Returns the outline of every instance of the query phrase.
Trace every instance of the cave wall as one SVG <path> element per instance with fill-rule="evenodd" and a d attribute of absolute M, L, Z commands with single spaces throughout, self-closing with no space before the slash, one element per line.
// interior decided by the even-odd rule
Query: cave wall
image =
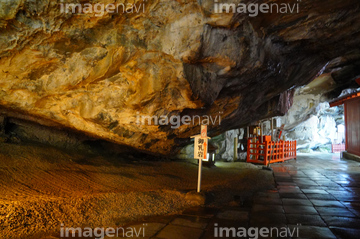
<path fill-rule="evenodd" d="M 199 133 L 199 124 L 182 125 L 175 129 L 167 125 L 144 125 L 136 123 L 139 116 L 170 116 L 198 115 L 221 116 L 221 124 L 209 125 L 209 136 L 215 136 L 232 129 L 237 129 L 257 120 L 286 113 L 291 106 L 294 89 L 311 81 L 331 61 L 359 49 L 360 9 L 358 0 L 303 0 L 300 4 L 300 12 L 295 14 L 269 13 L 251 17 L 245 14 L 234 13 L 214 13 L 214 1 L 170 0 L 126 1 L 135 6 L 144 6 L 144 11 L 120 14 L 107 13 L 96 17 L 95 13 L 81 14 L 61 13 L 58 1 L 6 0 L 0 2 L 0 114 L 21 118 L 42 124 L 77 131 L 89 136 L 132 147 L 145 152 L 169 155 L 177 148 L 190 142 L 189 137 Z M 357 68 L 350 66 L 360 58 L 355 54 L 339 67 L 348 66 L 346 74 L 334 76 L 337 85 L 342 85 L 353 76 Z M 283 1 L 290 4 L 298 3 L 293 0 Z M 103 3 L 113 3 L 109 0 L 104 0 Z M 85 1 L 64 1 L 83 3 Z"/>
<path fill-rule="evenodd" d="M 345 143 L 345 133 L 344 110 L 343 106 L 330 107 L 329 103 L 332 99 L 331 95 L 340 90 L 334 78 L 339 75 L 343 75 L 347 71 L 346 67 L 342 69 L 330 67 L 324 73 L 305 86 L 297 88 L 294 94 L 293 105 L 285 115 L 277 118 L 285 125 L 283 134 L 287 140 L 297 140 L 297 149 L 301 152 L 310 152 L 314 151 L 331 152 L 331 144 L 336 144 Z M 342 91 L 337 97 L 345 95 L 357 90 L 356 88 L 352 89 L 350 88 Z"/>
<path fill-rule="evenodd" d="M 307 114 L 306 118 L 307 119 L 297 123 L 295 127 L 285 130 L 283 134 L 287 140 L 297 140 L 297 150 L 300 152 L 305 152 L 307 153 L 315 151 L 326 152 L 331 152 L 331 144 L 336 144 L 345 143 L 344 118 L 344 110 L 342 106 L 330 108 L 329 103 L 327 102 L 321 102 L 310 111 L 306 111 L 306 104 L 301 109 L 297 108 L 299 110 L 303 109 L 303 114 Z M 283 122 L 287 122 L 287 115 L 281 118 Z"/>

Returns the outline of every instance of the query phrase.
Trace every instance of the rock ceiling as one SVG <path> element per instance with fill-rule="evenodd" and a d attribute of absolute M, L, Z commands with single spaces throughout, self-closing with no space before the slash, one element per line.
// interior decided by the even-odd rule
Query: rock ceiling
<path fill-rule="evenodd" d="M 331 74 L 333 84 L 332 93 L 334 97 L 345 87 L 351 86 L 360 72 L 360 5 L 358 0 L 336 0 L 266 1 L 262 3 L 283 2 L 299 5 L 299 13 L 261 13 L 254 17 L 241 13 L 214 13 L 214 1 L 149 0 L 145 1 L 132 0 L 125 2 L 139 9 L 122 13 L 69 13 L 61 12 L 60 3 L 69 1 L 58 1 L 2 0 L 0 4 L 0 104 L 2 114 L 25 119 L 53 127 L 72 129 L 85 134 L 151 153 L 170 155 L 175 147 L 199 132 L 199 123 L 183 124 L 175 128 L 170 125 L 155 125 L 139 124 L 138 119 L 146 116 L 167 117 L 202 116 L 221 117 L 221 124 L 209 124 L 209 135 L 216 135 L 230 129 L 238 128 L 257 120 L 285 113 L 291 105 L 294 88 L 307 84 L 322 73 Z M 93 3 L 93 1 L 72 1 L 80 4 Z M 109 5 L 115 1 L 101 1 Z"/>

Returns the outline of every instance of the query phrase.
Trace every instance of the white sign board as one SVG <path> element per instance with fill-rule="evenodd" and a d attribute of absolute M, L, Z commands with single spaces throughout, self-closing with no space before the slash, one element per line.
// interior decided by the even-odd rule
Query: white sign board
<path fill-rule="evenodd" d="M 195 136 L 194 143 L 194 158 L 197 159 L 206 159 L 207 157 L 207 152 L 208 140 L 207 138 L 203 138 L 200 136 Z"/>

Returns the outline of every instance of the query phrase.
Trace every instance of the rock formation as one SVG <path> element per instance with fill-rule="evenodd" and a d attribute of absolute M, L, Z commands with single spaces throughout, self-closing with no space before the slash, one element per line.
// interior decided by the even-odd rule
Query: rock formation
<path fill-rule="evenodd" d="M 228 130 L 239 128 L 257 120 L 286 113 L 292 103 L 293 89 L 306 84 L 324 72 L 332 75 L 334 86 L 328 93 L 334 95 L 352 84 L 359 73 L 360 7 L 358 0 L 305 0 L 261 1 L 266 4 L 275 3 L 299 4 L 299 12 L 287 13 L 260 13 L 256 16 L 242 13 L 216 13 L 213 0 L 145 0 L 115 1 L 132 7 L 123 12 L 99 14 L 95 12 L 66 13 L 60 11 L 64 3 L 94 4 L 99 1 L 1 0 L 0 5 L 0 98 L 1 114 L 10 117 L 23 119 L 59 129 L 73 130 L 92 137 L 132 147 L 145 152 L 166 155 L 172 154 L 176 148 L 189 142 L 189 137 L 199 133 L 199 124 L 183 124 L 175 128 L 170 125 L 139 124 L 139 118 L 147 116 L 167 117 L 204 116 L 221 117 L 221 124 L 209 125 L 209 136 L 215 136 Z M 103 4 L 112 4 L 115 0 L 103 0 Z M 240 0 L 234 0 L 227 3 L 239 4 Z M 254 1 L 241 1 L 248 4 Z"/>

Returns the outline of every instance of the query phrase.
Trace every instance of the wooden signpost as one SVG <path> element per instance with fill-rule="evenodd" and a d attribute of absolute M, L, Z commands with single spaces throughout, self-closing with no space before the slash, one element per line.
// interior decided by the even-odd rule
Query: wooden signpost
<path fill-rule="evenodd" d="M 201 125 L 201 130 L 200 135 L 196 135 L 191 137 L 192 138 L 194 138 L 194 158 L 199 160 L 198 178 L 197 191 L 198 192 L 200 192 L 201 184 L 201 179 L 202 161 L 203 159 L 207 159 L 208 143 L 208 139 L 210 139 L 210 137 L 207 137 L 207 126 L 205 125 Z"/>

